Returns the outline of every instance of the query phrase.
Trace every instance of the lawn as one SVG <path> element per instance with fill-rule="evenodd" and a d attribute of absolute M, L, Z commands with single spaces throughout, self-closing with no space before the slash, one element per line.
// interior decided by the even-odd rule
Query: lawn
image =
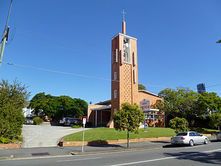
<path fill-rule="evenodd" d="M 126 139 L 126 132 L 124 131 L 116 131 L 115 129 L 107 128 L 93 128 L 95 129 L 86 130 L 85 133 L 85 141 L 105 140 L 109 140 Z M 161 137 L 167 137 L 174 136 L 175 134 L 174 130 L 169 128 L 153 128 L 149 127 L 148 129 L 140 129 L 138 134 L 131 133 L 130 136 L 131 139 L 136 138 L 142 138 Z M 64 139 L 66 141 L 81 141 L 82 139 L 82 132 L 78 132 L 73 134 L 65 136 Z"/>

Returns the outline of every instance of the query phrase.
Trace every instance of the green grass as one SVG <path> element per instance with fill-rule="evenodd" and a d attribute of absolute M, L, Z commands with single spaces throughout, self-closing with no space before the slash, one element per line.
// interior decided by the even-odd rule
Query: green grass
<path fill-rule="evenodd" d="M 95 129 L 86 130 L 85 133 L 85 141 L 105 140 L 109 140 L 126 139 L 126 131 L 116 131 L 115 129 L 105 128 L 93 128 Z M 169 128 L 153 128 L 149 127 L 148 129 L 140 129 L 138 134 L 131 133 L 130 136 L 131 139 L 136 138 L 143 138 L 162 137 L 167 137 L 174 136 L 175 134 L 174 130 Z M 65 136 L 64 139 L 66 141 L 81 141 L 82 139 L 82 132 L 78 132 L 73 134 Z"/>

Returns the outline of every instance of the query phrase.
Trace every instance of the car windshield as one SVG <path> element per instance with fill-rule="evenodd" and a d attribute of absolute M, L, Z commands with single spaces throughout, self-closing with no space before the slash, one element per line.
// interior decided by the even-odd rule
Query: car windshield
<path fill-rule="evenodd" d="M 187 136 L 187 133 L 185 132 L 181 133 L 179 133 L 175 136 Z"/>

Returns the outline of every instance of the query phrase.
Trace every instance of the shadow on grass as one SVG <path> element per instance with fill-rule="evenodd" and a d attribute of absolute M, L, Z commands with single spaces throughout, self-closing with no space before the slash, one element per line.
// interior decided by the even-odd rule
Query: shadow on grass
<path fill-rule="evenodd" d="M 123 147 L 121 145 L 113 144 L 107 144 L 109 143 L 105 140 L 96 140 L 88 142 L 87 146 L 88 144 L 88 146 L 99 147 Z"/>
<path fill-rule="evenodd" d="M 163 153 L 167 156 L 174 157 L 179 160 L 190 160 L 195 161 L 200 163 L 213 164 L 221 165 L 221 152 L 204 153 L 202 152 L 180 152 L 178 153 Z"/>

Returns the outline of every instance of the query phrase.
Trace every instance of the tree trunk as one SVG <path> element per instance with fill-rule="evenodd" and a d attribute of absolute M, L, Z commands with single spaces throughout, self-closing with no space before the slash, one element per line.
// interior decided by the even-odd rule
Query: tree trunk
<path fill-rule="evenodd" d="M 127 148 L 129 148 L 129 131 L 127 129 Z"/>

